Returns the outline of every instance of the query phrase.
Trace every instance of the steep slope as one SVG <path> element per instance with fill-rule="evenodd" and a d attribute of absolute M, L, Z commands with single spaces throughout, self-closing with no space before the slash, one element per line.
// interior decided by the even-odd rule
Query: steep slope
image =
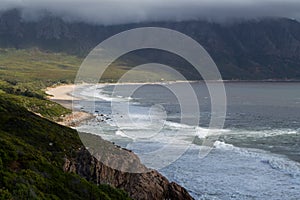
<path fill-rule="evenodd" d="M 109 37 L 117 33 L 131 28 L 149 26 L 165 27 L 180 31 L 190 36 L 204 46 L 216 62 L 219 67 L 222 74 L 225 79 L 300 79 L 300 22 L 288 19 L 266 19 L 236 22 L 229 24 L 220 24 L 203 21 L 169 22 L 163 22 L 117 25 L 112 26 L 92 25 L 80 22 L 68 23 L 54 16 L 46 16 L 35 22 L 29 22 L 22 19 L 18 10 L 11 10 L 1 14 L 0 21 L 0 47 L 26 48 L 33 47 L 38 47 L 45 50 L 60 51 L 80 55 L 85 55 L 100 42 Z M 130 65 L 139 64 L 151 61 L 157 61 L 172 65 L 181 71 L 185 71 L 188 78 L 192 79 L 199 78 L 199 76 L 195 77 L 191 71 L 190 67 L 185 61 L 175 57 L 169 57 L 169 55 L 162 52 L 149 51 L 145 52 L 136 53 L 137 57 L 131 58 Z"/>
<path fill-rule="evenodd" d="M 0 183 L 0 199 L 84 199 L 88 198 L 93 199 L 129 199 L 126 193 L 120 190 L 115 189 L 109 186 L 103 185 L 98 186 L 90 182 L 74 173 L 64 173 L 62 167 L 64 162 L 63 157 L 73 156 L 74 150 L 81 146 L 76 132 L 68 128 L 63 127 L 45 119 L 39 117 L 29 112 L 15 103 L 11 95 L 1 94 L 0 97 Z"/>
<path fill-rule="evenodd" d="M 83 146 L 75 130 L 62 126 L 36 115 L 19 105 L 15 95 L 7 94 L 2 92 L 0 95 L 0 186 L 0 199 L 33 199 L 37 198 L 46 199 L 129 199 L 126 193 L 118 189 L 124 190 L 134 199 L 192 199 L 186 190 L 175 183 L 171 183 L 164 177 L 154 170 L 149 173 L 133 174 L 125 173 L 112 169 L 97 161 Z M 139 168 L 145 168 L 139 161 L 138 157 L 129 151 L 120 149 L 109 142 L 105 141 L 98 137 L 96 138 L 102 148 L 114 149 L 120 154 L 126 155 L 126 160 L 134 160 L 137 164 Z"/>

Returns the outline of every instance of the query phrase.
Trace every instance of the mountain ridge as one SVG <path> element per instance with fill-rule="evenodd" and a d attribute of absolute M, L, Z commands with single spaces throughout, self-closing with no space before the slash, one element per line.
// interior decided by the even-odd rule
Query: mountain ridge
<path fill-rule="evenodd" d="M 81 22 L 70 23 L 54 16 L 46 16 L 36 21 L 32 22 L 23 20 L 18 10 L 14 9 L 1 14 L 0 19 L 0 47 L 25 48 L 37 47 L 44 50 L 48 50 L 56 52 L 65 52 L 82 56 L 84 57 L 89 51 L 102 41 L 113 35 L 126 30 L 139 27 L 150 27 L 148 26 L 169 28 L 186 34 L 201 44 L 213 58 L 219 68 L 224 79 L 230 80 L 234 79 L 249 80 L 274 79 L 300 79 L 300 23 L 295 20 L 284 18 L 272 18 L 257 20 L 245 21 L 241 21 L 228 24 L 222 24 L 204 21 L 166 22 L 151 22 L 135 24 L 111 25 L 112 26 L 96 25 L 92 25 Z M 167 63 L 180 69 L 189 68 L 187 63 L 176 59 L 170 62 L 168 56 L 158 52 L 153 52 L 149 53 L 136 53 L 145 63 L 153 60 L 163 62 L 167 60 Z M 193 73 L 188 73 L 187 79 L 202 79 L 199 77 L 193 77 Z"/>

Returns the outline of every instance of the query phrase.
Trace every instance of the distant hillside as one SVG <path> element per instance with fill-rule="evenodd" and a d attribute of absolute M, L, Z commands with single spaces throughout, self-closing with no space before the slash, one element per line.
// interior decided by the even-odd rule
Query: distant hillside
<path fill-rule="evenodd" d="M 107 26 L 93 25 L 82 23 L 67 23 L 59 18 L 51 16 L 45 17 L 35 22 L 27 22 L 22 19 L 18 10 L 12 10 L 1 14 L 0 21 L 0 47 L 28 48 L 35 47 L 46 50 L 69 53 L 84 56 L 101 41 L 119 32 L 135 27 L 154 26 L 170 28 L 185 33 L 203 45 L 213 58 L 218 66 L 222 74 L 224 79 L 300 79 L 300 23 L 296 21 L 288 19 L 269 19 L 238 22 L 224 25 L 202 21 L 172 22 L 161 22 Z M 171 57 L 167 53 L 156 51 L 144 51 L 136 53 L 135 59 L 131 59 L 131 65 L 139 64 L 151 61 L 156 61 L 174 66 L 182 72 L 190 79 L 199 79 L 199 76 L 195 76 L 189 65 L 175 56 Z"/>

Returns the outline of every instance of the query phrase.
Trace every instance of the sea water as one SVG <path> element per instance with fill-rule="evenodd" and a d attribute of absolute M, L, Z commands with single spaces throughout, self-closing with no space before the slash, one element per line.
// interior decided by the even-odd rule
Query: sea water
<path fill-rule="evenodd" d="M 140 156 L 143 163 L 150 167 L 157 166 L 155 160 L 162 162 L 166 160 L 166 164 L 157 169 L 169 179 L 185 187 L 195 199 L 300 199 L 300 83 L 292 82 L 225 82 L 227 98 L 227 111 L 226 120 L 223 128 L 214 131 L 218 136 L 214 142 L 211 151 L 203 158 L 199 158 L 199 148 L 204 140 L 209 137 L 207 132 L 211 115 L 211 99 L 205 83 L 201 82 L 190 83 L 196 93 L 200 111 L 200 123 L 194 126 L 180 123 L 181 115 L 180 103 L 175 94 L 162 84 L 144 84 L 139 86 L 131 96 L 121 95 L 136 86 L 128 84 L 118 86 L 118 95 L 114 95 L 115 85 L 93 85 L 81 86 L 75 95 L 80 96 L 83 100 L 76 102 L 75 107 L 95 114 L 96 118 L 86 122 L 76 128 L 80 131 L 94 133 L 121 146 L 132 150 Z M 158 155 L 152 159 L 142 156 L 164 147 L 171 139 L 176 149 L 176 153 L 183 148 L 180 155 L 172 156 L 172 150 L 160 159 Z M 122 113 L 112 112 L 112 106 L 126 106 L 131 114 L 131 121 L 122 120 Z M 174 84 L 178 87 L 184 87 L 184 83 L 164 83 L 168 84 Z M 136 139 L 141 135 L 147 139 L 141 140 Z M 155 130 L 155 135 L 151 137 L 151 131 Z"/>

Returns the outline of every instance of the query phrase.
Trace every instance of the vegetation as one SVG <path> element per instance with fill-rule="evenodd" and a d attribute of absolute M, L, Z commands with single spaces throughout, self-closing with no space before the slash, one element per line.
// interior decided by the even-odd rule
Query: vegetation
<path fill-rule="evenodd" d="M 129 199 L 128 195 L 124 192 L 106 185 L 97 185 L 73 173 L 65 173 L 62 168 L 65 156 L 70 157 L 74 157 L 78 148 L 82 146 L 80 140 L 76 131 L 72 129 L 59 125 L 52 121 L 63 115 L 69 113 L 70 111 L 57 104 L 46 99 L 45 94 L 42 89 L 55 83 L 70 83 L 74 77 L 79 64 L 80 59 L 75 57 L 62 54 L 42 52 L 36 49 L 25 50 L 5 49 L 0 50 L 0 200 L 15 199 Z"/>
<path fill-rule="evenodd" d="M 63 172 L 62 168 L 65 156 L 71 157 L 75 155 L 78 148 L 82 146 L 79 138 L 77 132 L 72 129 L 59 125 L 54 122 L 62 115 L 70 113 L 70 110 L 48 100 L 44 91 L 45 87 L 57 84 L 72 83 L 82 59 L 78 57 L 60 53 L 43 52 L 37 49 L 25 49 L 21 50 L 13 49 L 0 49 L 0 199 L 130 199 L 123 191 L 111 187 L 107 185 L 100 185 L 98 186 L 75 174 Z M 121 61 L 117 61 L 106 71 L 102 79 L 104 81 L 114 82 L 120 78 L 129 68 Z M 137 71 L 132 74 L 133 78 L 144 74 L 143 80 L 147 80 L 147 77 L 152 77 L 158 80 L 160 78 L 150 73 L 142 73 Z"/>
<path fill-rule="evenodd" d="M 0 13 L 0 48 L 6 48 L 11 47 L 21 49 L 25 49 L 36 47 L 45 50 L 50 50 L 56 52 L 63 52 L 81 56 L 87 55 L 95 46 L 104 40 L 116 34 L 133 28 L 144 27 L 159 27 L 172 29 L 188 35 L 204 47 L 212 57 L 216 63 L 224 80 L 265 80 L 269 79 L 278 80 L 300 80 L 300 72 L 299 68 L 300 64 L 299 54 L 300 42 L 300 25 L 299 21 L 285 18 L 271 18 L 256 20 L 242 20 L 235 23 L 230 23 L 225 26 L 221 24 L 209 22 L 205 20 L 195 20 L 179 22 L 159 22 L 139 23 L 105 26 L 80 22 L 68 22 L 64 20 L 59 16 L 49 15 L 44 16 L 34 21 L 23 20 L 22 13 L 20 9 L 13 9 Z M 181 73 L 185 73 L 189 80 L 202 79 L 185 60 L 176 55 L 164 54 L 160 51 L 153 50 L 149 49 L 148 53 L 142 52 L 139 55 L 148 62 L 156 62 L 165 64 L 176 67 Z M 58 63 L 49 63 L 49 72 L 54 72 L 54 79 L 57 73 L 50 68 Z M 65 68 L 70 69 L 63 64 L 60 68 Z M 36 59 L 37 63 L 44 61 Z M 46 73 L 45 78 L 50 77 Z M 72 58 L 68 56 L 66 58 Z"/>
<path fill-rule="evenodd" d="M 33 48 L 34 49 L 25 49 L 21 50 L 11 49 L 0 49 L 0 78 L 16 86 L 21 89 L 33 89 L 35 90 L 43 88 L 43 87 L 52 85 L 55 83 L 70 83 L 74 78 L 81 62 L 81 59 L 75 56 L 71 56 L 63 53 L 57 53 L 43 52 L 37 49 Z"/>
<path fill-rule="evenodd" d="M 41 89 L 56 84 L 65 84 L 72 83 L 75 79 L 77 71 L 84 58 L 64 53 L 57 53 L 41 51 L 35 48 L 29 49 L 14 49 L 0 49 L 0 80 L 4 80 L 6 83 L 0 82 L 0 87 L 6 84 L 6 91 L 9 93 L 19 94 L 27 96 L 32 96 L 40 98 L 44 95 Z M 140 59 L 144 56 L 124 56 L 112 63 L 106 70 L 101 78 L 101 82 L 116 82 L 129 70 L 136 65 L 142 64 L 147 61 Z M 132 70 L 128 77 L 130 81 L 144 82 L 151 81 L 159 81 L 163 78 L 165 80 L 176 80 L 168 72 L 162 73 L 161 71 L 157 72 L 153 71 Z"/>
<path fill-rule="evenodd" d="M 106 186 L 93 184 L 75 174 L 69 173 L 64 173 L 62 169 L 64 156 L 72 157 L 75 150 L 82 146 L 75 130 L 62 126 L 33 114 L 11 100 L 11 95 L 0 94 L 0 144 L 0 199 L 97 199 L 129 199 L 127 195 L 122 191 Z"/>

